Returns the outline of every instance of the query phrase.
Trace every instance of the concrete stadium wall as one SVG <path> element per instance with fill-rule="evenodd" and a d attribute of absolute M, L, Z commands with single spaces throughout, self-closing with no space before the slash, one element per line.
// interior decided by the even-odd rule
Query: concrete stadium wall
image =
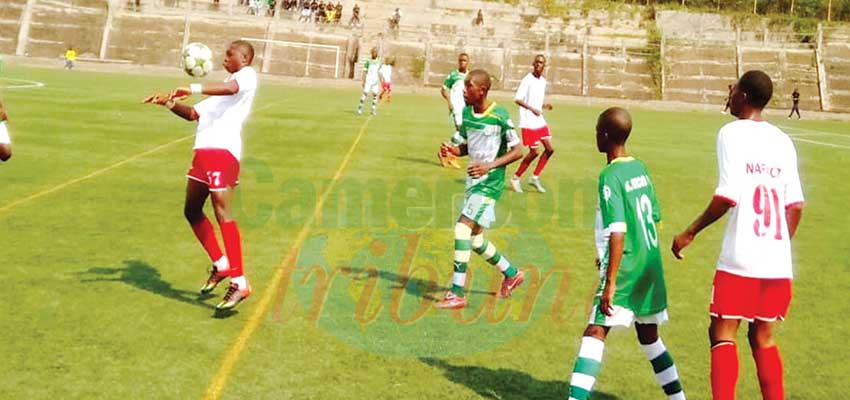
<path fill-rule="evenodd" d="M 670 42 L 665 48 L 665 99 L 680 101 L 723 104 L 728 93 L 727 85 L 732 84 L 737 80 L 736 49 L 734 45 L 718 43 L 703 43 Z"/>
<path fill-rule="evenodd" d="M 124 60 L 140 64 L 178 65 L 180 50 L 185 43 L 196 41 L 209 45 L 219 60 L 227 42 L 242 37 L 262 39 L 255 42 L 257 69 L 270 74 L 327 78 L 347 77 L 356 42 L 360 47 L 360 63 L 368 56 L 368 49 L 377 45 L 384 55 L 396 59 L 394 81 L 401 84 L 441 86 L 444 76 L 455 67 L 458 52 L 470 52 L 472 68 L 484 68 L 494 74 L 496 88 L 512 90 L 529 70 L 535 54 L 548 54 L 550 93 L 614 98 L 653 99 L 660 92 L 665 100 L 722 104 L 728 87 L 743 70 L 758 68 L 768 72 L 775 82 L 775 107 L 785 108 L 794 87 L 800 88 L 803 108 L 850 111 L 850 32 L 831 27 L 821 44 L 768 41 L 767 30 L 742 32 L 727 17 L 662 11 L 655 22 L 643 20 L 639 12 L 590 11 L 575 10 L 563 19 L 546 18 L 530 5 L 515 6 L 478 0 L 461 3 L 445 0 L 368 0 L 359 2 L 367 27 L 354 29 L 343 26 L 300 24 L 295 13 L 282 13 L 276 18 L 247 15 L 236 0 L 222 0 L 219 8 L 206 1 L 143 0 L 141 10 L 130 9 L 128 3 L 118 0 L 4 0 L 0 5 L 0 52 L 16 52 L 45 57 L 60 57 L 67 46 L 75 46 L 81 55 L 95 58 Z M 648 60 L 653 50 L 647 45 L 646 25 L 656 22 L 663 34 L 661 88 L 657 88 Z M 386 31 L 386 19 L 396 6 L 405 9 L 404 27 L 398 33 Z M 485 27 L 472 27 L 471 21 L 479 7 L 485 10 Z M 354 0 L 343 1 L 349 13 Z M 321 48 L 311 45 L 330 45 L 341 50 Z M 265 43 L 265 39 L 292 43 Z M 343 25 L 350 14 L 344 12 Z M 17 44 L 19 36 L 27 39 Z"/>
<path fill-rule="evenodd" d="M 831 108 L 837 111 L 850 112 L 850 29 L 845 30 L 835 30 L 825 37 L 824 42 L 824 59 L 826 79 L 826 86 L 828 90 L 829 101 Z"/>
<path fill-rule="evenodd" d="M 35 1 L 29 33 L 27 52 L 30 56 L 46 57 L 59 57 L 63 55 L 68 46 L 72 46 L 76 49 L 78 54 L 85 56 L 97 56 L 99 52 L 107 10 L 106 1 L 75 1 L 57 5 L 52 2 Z"/>
<path fill-rule="evenodd" d="M 22 12 L 26 5 L 26 0 L 5 0 L 0 3 L 0 53 L 14 53 L 17 45 L 20 23 Z"/>

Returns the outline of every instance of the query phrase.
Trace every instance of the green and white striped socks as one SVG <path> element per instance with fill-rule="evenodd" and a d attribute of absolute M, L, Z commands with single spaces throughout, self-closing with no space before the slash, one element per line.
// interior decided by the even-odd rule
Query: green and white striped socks
<path fill-rule="evenodd" d="M 453 267 L 454 271 L 451 290 L 454 294 L 460 297 L 464 297 L 464 290 L 466 278 L 466 271 L 470 257 L 471 241 L 471 228 L 459 222 L 455 225 L 454 258 Z"/>
<path fill-rule="evenodd" d="M 600 370 L 605 345 L 604 341 L 588 336 L 584 336 L 582 341 L 578 356 L 573 371 L 570 382 L 570 389 L 569 400 L 584 400 L 588 399 L 597 376 Z"/>
<path fill-rule="evenodd" d="M 657 380 L 667 396 L 669 400 L 686 400 L 677 370 L 671 355 L 667 350 L 660 337 L 655 343 L 647 345 L 640 345 L 647 358 L 651 363 Z"/>
<path fill-rule="evenodd" d="M 483 234 L 480 234 L 473 237 L 471 243 L 473 251 L 484 258 L 487 262 L 496 267 L 501 271 L 503 275 L 509 278 L 516 276 L 517 272 L 516 268 L 512 266 L 508 259 L 501 255 L 497 250 L 493 243 L 485 240 Z"/>

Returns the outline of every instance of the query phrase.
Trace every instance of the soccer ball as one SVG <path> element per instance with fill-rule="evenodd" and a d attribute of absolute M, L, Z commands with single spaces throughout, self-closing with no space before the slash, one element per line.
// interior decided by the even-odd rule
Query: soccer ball
<path fill-rule="evenodd" d="M 198 78 L 202 77 L 211 72 L 213 68 L 212 55 L 210 48 L 203 44 L 199 43 L 189 43 L 184 47 L 181 58 L 181 66 L 188 75 Z"/>

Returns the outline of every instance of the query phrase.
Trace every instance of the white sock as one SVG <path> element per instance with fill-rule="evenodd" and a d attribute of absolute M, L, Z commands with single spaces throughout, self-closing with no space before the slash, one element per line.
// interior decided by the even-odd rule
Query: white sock
<path fill-rule="evenodd" d="M 219 272 L 225 271 L 229 269 L 229 261 L 227 257 L 226 256 L 222 256 L 219 260 L 213 262 L 214 265 Z"/>
<path fill-rule="evenodd" d="M 245 275 L 237 277 L 231 278 L 231 282 L 235 284 L 241 289 L 245 289 L 247 286 L 247 280 L 245 276 L 243 276 Z"/>

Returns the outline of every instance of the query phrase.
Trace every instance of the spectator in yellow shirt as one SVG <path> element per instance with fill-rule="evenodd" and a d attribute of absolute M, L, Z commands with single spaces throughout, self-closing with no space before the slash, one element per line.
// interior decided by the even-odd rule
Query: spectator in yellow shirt
<path fill-rule="evenodd" d="M 73 47 L 69 47 L 66 52 L 65 55 L 65 68 L 69 70 L 73 69 L 74 67 L 74 62 L 76 59 L 77 54 Z"/>

